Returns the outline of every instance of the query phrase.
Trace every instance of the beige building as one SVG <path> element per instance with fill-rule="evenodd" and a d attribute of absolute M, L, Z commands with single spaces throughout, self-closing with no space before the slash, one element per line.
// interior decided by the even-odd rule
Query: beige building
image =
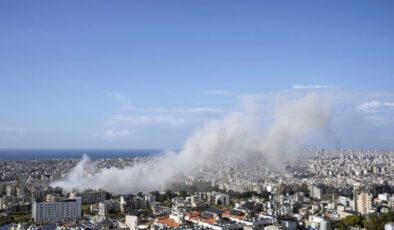
<path fill-rule="evenodd" d="M 364 215 L 365 214 L 369 211 L 368 210 L 372 209 L 372 196 L 370 193 L 362 192 L 361 193 L 357 195 L 357 207 L 356 211 Z"/>

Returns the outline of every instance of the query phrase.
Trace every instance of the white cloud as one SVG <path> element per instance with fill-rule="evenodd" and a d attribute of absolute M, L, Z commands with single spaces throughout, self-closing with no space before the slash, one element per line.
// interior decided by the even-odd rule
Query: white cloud
<path fill-rule="evenodd" d="M 125 107 L 121 109 L 123 110 L 133 112 L 140 112 L 153 113 L 174 114 L 185 114 L 189 113 L 193 114 L 198 113 L 198 114 L 205 113 L 225 113 L 226 111 L 220 108 L 214 107 L 196 107 L 176 108 L 165 108 L 155 107 L 151 108 L 131 107 Z"/>
<path fill-rule="evenodd" d="M 105 132 L 104 136 L 107 138 L 120 138 L 129 137 L 132 133 L 132 132 L 126 129 L 118 130 L 111 129 L 107 129 Z"/>
<path fill-rule="evenodd" d="M 130 106 L 131 103 L 129 98 L 125 96 L 124 95 L 117 92 L 107 91 L 106 90 L 106 94 L 110 97 L 115 101 L 121 105 L 121 106 L 126 107 Z"/>
<path fill-rule="evenodd" d="M 122 125 L 137 126 L 153 124 L 159 124 L 174 125 L 176 126 L 185 123 L 185 119 L 177 117 L 170 115 L 120 115 L 112 117 L 109 123 L 111 125 Z"/>
<path fill-rule="evenodd" d="M 0 127 L 0 132 L 5 132 L 18 133 L 22 134 L 27 132 L 27 130 L 23 128 L 9 127 Z"/>
<path fill-rule="evenodd" d="M 222 109 L 213 107 L 193 107 L 189 108 L 183 109 L 183 111 L 191 113 L 225 113 L 226 111 Z"/>
<path fill-rule="evenodd" d="M 208 106 L 204 106 L 177 108 L 153 107 L 137 107 L 131 104 L 129 98 L 119 93 L 110 91 L 106 91 L 106 94 L 121 106 L 120 109 L 124 111 L 124 114 L 113 116 L 109 119 L 106 125 L 108 129 L 104 135 L 109 138 L 124 136 L 130 134 L 126 130 L 130 128 L 134 130 L 143 127 L 150 126 L 171 127 L 169 128 L 189 127 L 201 122 L 209 118 L 218 117 L 228 113 L 228 111 L 221 108 Z M 121 131 L 115 131 L 121 129 Z"/>
<path fill-rule="evenodd" d="M 168 109 L 157 107 L 151 107 L 153 108 L 147 107 L 149 108 L 143 107 L 127 106 L 127 107 L 120 108 L 125 111 L 135 112 L 139 112 L 154 113 L 164 112 L 168 112 Z"/>
<path fill-rule="evenodd" d="M 316 89 L 329 88 L 332 86 L 326 85 L 293 85 L 292 88 L 297 90 L 310 89 Z"/>
<path fill-rule="evenodd" d="M 225 96 L 228 95 L 232 95 L 233 93 L 229 91 L 220 89 L 216 90 L 214 90 L 202 92 L 205 94 L 212 95 L 221 95 Z"/>
<path fill-rule="evenodd" d="M 394 109 L 394 102 L 382 102 L 375 100 L 371 101 L 365 102 L 356 107 L 356 110 L 362 112 L 370 113 L 374 112 L 378 112 L 385 109 Z"/>
<path fill-rule="evenodd" d="M 122 110 L 126 111 L 135 112 L 149 113 L 172 114 L 200 114 L 207 113 L 211 114 L 218 113 L 225 113 L 226 111 L 220 108 L 206 106 L 198 107 L 173 108 L 149 107 L 140 107 L 132 106 L 129 98 L 119 93 L 110 91 L 106 91 L 106 94 L 111 97 L 111 98 L 122 106 Z M 158 115 L 151 118 L 153 119 L 148 119 L 144 117 L 140 117 L 137 119 L 146 120 L 153 120 L 155 121 L 163 120 L 163 117 L 169 115 Z M 223 91 L 212 91 L 211 94 L 226 94 L 231 92 Z M 173 120 L 173 118 L 170 119 Z M 158 123 L 154 122 L 152 123 Z"/>

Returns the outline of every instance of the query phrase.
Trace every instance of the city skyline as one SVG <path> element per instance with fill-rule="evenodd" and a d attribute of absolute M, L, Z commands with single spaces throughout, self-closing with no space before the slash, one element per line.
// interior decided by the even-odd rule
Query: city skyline
<path fill-rule="evenodd" d="M 188 230 L 386 230 L 394 228 L 394 1 L 378 1 L 239 1 L 229 0 L 207 1 L 102 1 L 54 1 L 0 1 L 0 229 L 25 230 L 59 229 Z"/>

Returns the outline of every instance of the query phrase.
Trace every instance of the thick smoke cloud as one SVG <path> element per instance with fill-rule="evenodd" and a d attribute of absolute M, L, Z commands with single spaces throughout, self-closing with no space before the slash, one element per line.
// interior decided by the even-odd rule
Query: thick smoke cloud
<path fill-rule="evenodd" d="M 330 119 L 330 107 L 322 101 L 317 94 L 309 94 L 301 98 L 288 102 L 281 103 L 277 106 L 272 123 L 268 128 L 263 128 L 257 106 L 253 103 L 249 103 L 242 112 L 232 113 L 221 119 L 208 122 L 187 139 L 182 150 L 178 153 L 169 152 L 158 161 L 152 161 L 138 164 L 132 167 L 121 169 L 114 168 L 104 169 L 97 173 L 87 174 L 85 169 L 90 166 L 89 159 L 85 156 L 78 164 L 63 180 L 55 182 L 51 186 L 61 186 L 66 192 L 76 188 L 83 190 L 88 188 L 95 189 L 101 188 L 114 193 L 127 193 L 158 190 L 164 189 L 178 174 L 186 175 L 191 173 L 208 162 L 220 162 L 225 158 L 240 160 L 260 158 L 265 158 L 275 166 L 288 159 L 285 153 L 289 148 L 301 146 L 312 134 L 324 131 Z"/>

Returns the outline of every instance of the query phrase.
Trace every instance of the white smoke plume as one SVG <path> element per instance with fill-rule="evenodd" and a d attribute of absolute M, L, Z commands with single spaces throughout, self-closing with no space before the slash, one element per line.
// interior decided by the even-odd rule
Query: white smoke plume
<path fill-rule="evenodd" d="M 152 161 L 138 164 L 132 167 L 121 169 L 115 168 L 103 169 L 99 172 L 91 174 L 85 174 L 89 161 L 86 156 L 63 180 L 52 183 L 52 186 L 61 186 L 66 192 L 76 188 L 80 190 L 101 188 L 109 192 L 118 193 L 130 193 L 144 191 L 163 190 L 178 174 L 189 174 L 208 162 L 220 162 L 224 158 L 243 159 L 263 157 L 274 163 L 279 164 L 287 159 L 284 152 L 292 147 L 298 147 L 304 143 L 307 138 L 316 133 L 324 131 L 330 119 L 331 115 L 329 106 L 316 94 L 309 94 L 301 98 L 278 105 L 275 111 L 273 122 L 267 130 L 262 128 L 260 115 L 255 106 L 252 102 L 244 111 L 230 114 L 222 119 L 208 122 L 187 139 L 182 150 L 178 153 L 169 152 L 158 161 Z"/>

